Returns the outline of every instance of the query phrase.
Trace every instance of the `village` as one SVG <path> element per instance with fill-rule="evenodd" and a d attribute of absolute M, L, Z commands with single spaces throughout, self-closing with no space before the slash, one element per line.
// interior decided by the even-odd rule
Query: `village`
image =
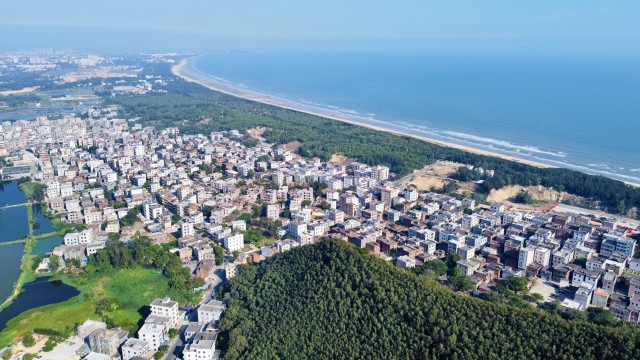
<path fill-rule="evenodd" d="M 170 359 L 178 346 L 183 359 L 214 359 L 220 354 L 216 349 L 217 327 L 226 305 L 212 296 L 248 262 L 259 262 L 277 254 L 331 238 L 344 240 L 402 268 L 411 269 L 446 258 L 455 260 L 455 277 L 463 277 L 468 286 L 456 289 L 480 296 L 495 289 L 497 281 L 511 277 L 527 278 L 529 292 L 541 295 L 540 302 L 560 301 L 562 308 L 584 311 L 591 307 L 610 309 L 619 320 L 640 324 L 640 261 L 636 253 L 636 228 L 617 218 L 601 218 L 585 213 L 511 209 L 501 203 L 480 204 L 469 197 L 415 188 L 411 183 L 393 181 L 395 177 L 386 166 L 351 161 L 346 164 L 327 163 L 318 158 L 304 158 L 285 147 L 275 147 L 254 135 L 234 130 L 196 135 L 182 134 L 178 128 L 155 129 L 118 116 L 117 106 L 93 107 L 82 117 L 68 115 L 56 120 L 42 116 L 30 121 L 3 122 L 0 128 L 0 155 L 14 166 L 2 168 L 5 180 L 29 177 L 42 185 L 48 210 L 67 222 L 82 225 L 82 230 L 67 232 L 63 244 L 53 249 L 39 264 L 38 270 L 48 271 L 51 256 L 60 257 L 59 268 L 70 258 L 85 265 L 116 233 L 124 243 L 141 234 L 159 245 L 178 240 L 172 250 L 195 277 L 203 278 L 205 296 L 200 304 L 179 304 L 159 294 L 135 339 L 120 329 L 107 329 L 105 323 L 90 320 L 78 328 L 73 350 L 67 343 L 59 345 L 48 357 L 67 350 L 82 359 L 149 358 L 162 349 Z M 437 281 L 450 286 L 452 276 L 441 275 Z"/>

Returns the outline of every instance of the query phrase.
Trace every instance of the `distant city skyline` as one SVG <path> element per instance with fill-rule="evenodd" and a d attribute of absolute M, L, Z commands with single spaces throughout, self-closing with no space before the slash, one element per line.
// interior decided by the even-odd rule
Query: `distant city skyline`
<path fill-rule="evenodd" d="M 578 4 L 553 1 L 522 2 L 518 1 L 469 1 L 447 2 L 415 1 L 390 2 L 357 0 L 347 1 L 300 2 L 289 0 L 273 0 L 268 2 L 236 1 L 191 1 L 180 5 L 167 1 L 102 1 L 89 3 L 77 0 L 58 2 L 37 0 L 3 2 L 0 6 L 0 31 L 9 35 L 0 44 L 0 50 L 35 48 L 39 47 L 126 50 L 206 50 L 217 49 L 236 50 L 303 49 L 408 50 L 500 50 L 538 52 L 610 53 L 619 55 L 640 54 L 640 24 L 635 20 L 640 11 L 640 3 L 631 1 L 609 2 L 583 1 Z"/>

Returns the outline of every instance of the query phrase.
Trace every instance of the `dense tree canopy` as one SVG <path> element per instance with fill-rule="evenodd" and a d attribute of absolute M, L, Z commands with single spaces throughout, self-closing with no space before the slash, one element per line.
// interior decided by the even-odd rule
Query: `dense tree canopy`
<path fill-rule="evenodd" d="M 397 268 L 348 244 L 335 240 L 329 240 L 315 245 L 302 247 L 273 257 L 260 263 L 242 266 L 231 283 L 230 300 L 221 325 L 221 341 L 225 359 L 249 358 L 272 359 L 577 359 L 630 359 L 639 357 L 640 343 L 637 330 L 624 326 L 613 327 L 596 325 L 583 320 L 565 320 L 532 307 L 522 308 L 493 303 L 457 294 L 437 284 L 429 276 L 419 276 Z M 437 269 L 444 270 L 442 263 Z"/>

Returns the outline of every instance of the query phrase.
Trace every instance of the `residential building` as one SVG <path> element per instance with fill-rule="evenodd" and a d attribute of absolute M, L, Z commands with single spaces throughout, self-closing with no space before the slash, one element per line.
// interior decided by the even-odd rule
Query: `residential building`
<path fill-rule="evenodd" d="M 148 353 L 150 352 L 150 347 L 147 341 L 131 338 L 126 340 L 126 341 L 122 347 L 122 360 L 130 360 L 136 358 L 146 358 Z"/>
<path fill-rule="evenodd" d="M 211 300 L 205 304 L 200 305 L 197 310 L 198 318 L 198 322 L 202 323 L 206 323 L 215 322 L 219 321 L 223 311 L 224 311 L 224 305 L 221 301 L 215 300 Z"/>
<path fill-rule="evenodd" d="M 169 298 L 155 299 L 151 304 L 151 314 L 154 315 L 168 318 L 168 325 L 170 328 L 174 328 L 177 326 L 179 315 L 178 303 L 175 301 L 173 301 Z"/>

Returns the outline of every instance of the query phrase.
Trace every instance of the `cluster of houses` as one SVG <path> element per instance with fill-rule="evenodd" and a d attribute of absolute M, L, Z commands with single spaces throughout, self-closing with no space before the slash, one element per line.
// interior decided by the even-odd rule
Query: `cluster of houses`
<path fill-rule="evenodd" d="M 164 346 L 168 349 L 171 344 L 170 329 L 177 329 L 182 328 L 182 359 L 187 360 L 210 360 L 219 358 L 219 352 L 215 347 L 218 331 L 217 325 L 225 308 L 223 302 L 216 300 L 211 300 L 197 308 L 197 321 L 187 322 L 187 311 L 179 308 L 178 303 L 168 298 L 163 298 L 154 300 L 150 305 L 150 313 L 137 333 L 137 338 L 130 337 L 128 332 L 119 328 L 109 329 L 103 321 L 88 320 L 77 327 L 77 336 L 83 341 L 83 345 L 76 351 L 76 355 L 85 360 L 116 360 L 150 359 Z"/>
<path fill-rule="evenodd" d="M 166 299 L 156 299 L 150 306 L 151 314 L 146 318 L 144 323 L 137 333 L 137 338 L 130 338 L 128 332 L 119 328 L 109 329 L 103 321 L 88 320 L 77 328 L 77 334 L 84 343 L 75 353 L 84 359 L 97 360 L 108 360 L 117 359 L 127 360 L 139 358 L 151 358 L 162 345 L 166 345 L 169 340 L 169 329 L 178 329 L 180 318 L 184 315 L 179 311 L 177 302 Z"/>
<path fill-rule="evenodd" d="M 226 278 L 233 278 L 237 265 L 249 260 L 258 261 L 284 251 L 331 237 L 348 241 L 404 268 L 411 268 L 453 253 L 460 256 L 457 266 L 462 274 L 469 277 L 479 293 L 491 290 L 498 279 L 510 276 L 536 277 L 564 290 L 564 306 L 577 309 L 598 306 L 610 308 L 621 319 L 637 322 L 639 297 L 634 292 L 638 283 L 634 274 L 638 267 L 633 236 L 637 231 L 618 221 L 568 213 L 513 211 L 500 204 L 477 204 L 473 199 L 423 191 L 394 181 L 389 167 L 352 162 L 345 165 L 304 158 L 285 148 L 275 148 L 262 139 L 256 141 L 240 131 L 213 132 L 208 135 L 184 135 L 176 128 L 157 130 L 117 117 L 116 107 L 92 108 L 85 118 L 67 116 L 60 120 L 39 119 L 3 124 L 2 133 L 11 135 L 12 153 L 19 165 L 29 167 L 33 178 L 45 185 L 45 197 L 50 209 L 70 222 L 84 224 L 84 230 L 67 234 L 62 245 L 53 251 L 64 259 L 84 259 L 104 246 L 109 233 L 118 233 L 123 241 L 140 232 L 159 244 L 178 238 L 178 246 L 173 250 L 186 264 L 191 264 L 195 275 L 208 279 L 217 268 L 214 246 L 223 246 L 228 260 L 233 253 L 235 259 L 224 264 Z M 252 226 L 261 233 L 268 233 L 275 240 L 269 245 L 262 246 L 246 243 L 246 233 Z"/>
<path fill-rule="evenodd" d="M 476 206 L 475 201 L 434 193 L 418 193 L 408 189 L 393 189 L 392 184 L 361 193 L 348 191 L 340 195 L 338 215 L 350 219 L 339 223 L 329 232 L 332 237 L 339 237 L 386 259 L 395 261 L 396 265 L 403 268 L 411 268 L 450 254 L 458 255 L 457 268 L 472 280 L 478 295 L 494 289 L 496 280 L 511 276 L 526 277 L 547 283 L 557 289 L 555 297 L 563 299 L 562 304 L 566 308 L 584 310 L 591 306 L 609 308 L 619 319 L 638 323 L 640 318 L 640 260 L 636 256 L 636 238 L 638 229 L 616 219 L 603 219 L 570 213 L 510 211 L 502 204 Z M 389 199 L 384 211 L 365 211 L 376 207 L 384 199 Z M 331 211 L 332 217 L 336 217 L 336 211 Z"/>

